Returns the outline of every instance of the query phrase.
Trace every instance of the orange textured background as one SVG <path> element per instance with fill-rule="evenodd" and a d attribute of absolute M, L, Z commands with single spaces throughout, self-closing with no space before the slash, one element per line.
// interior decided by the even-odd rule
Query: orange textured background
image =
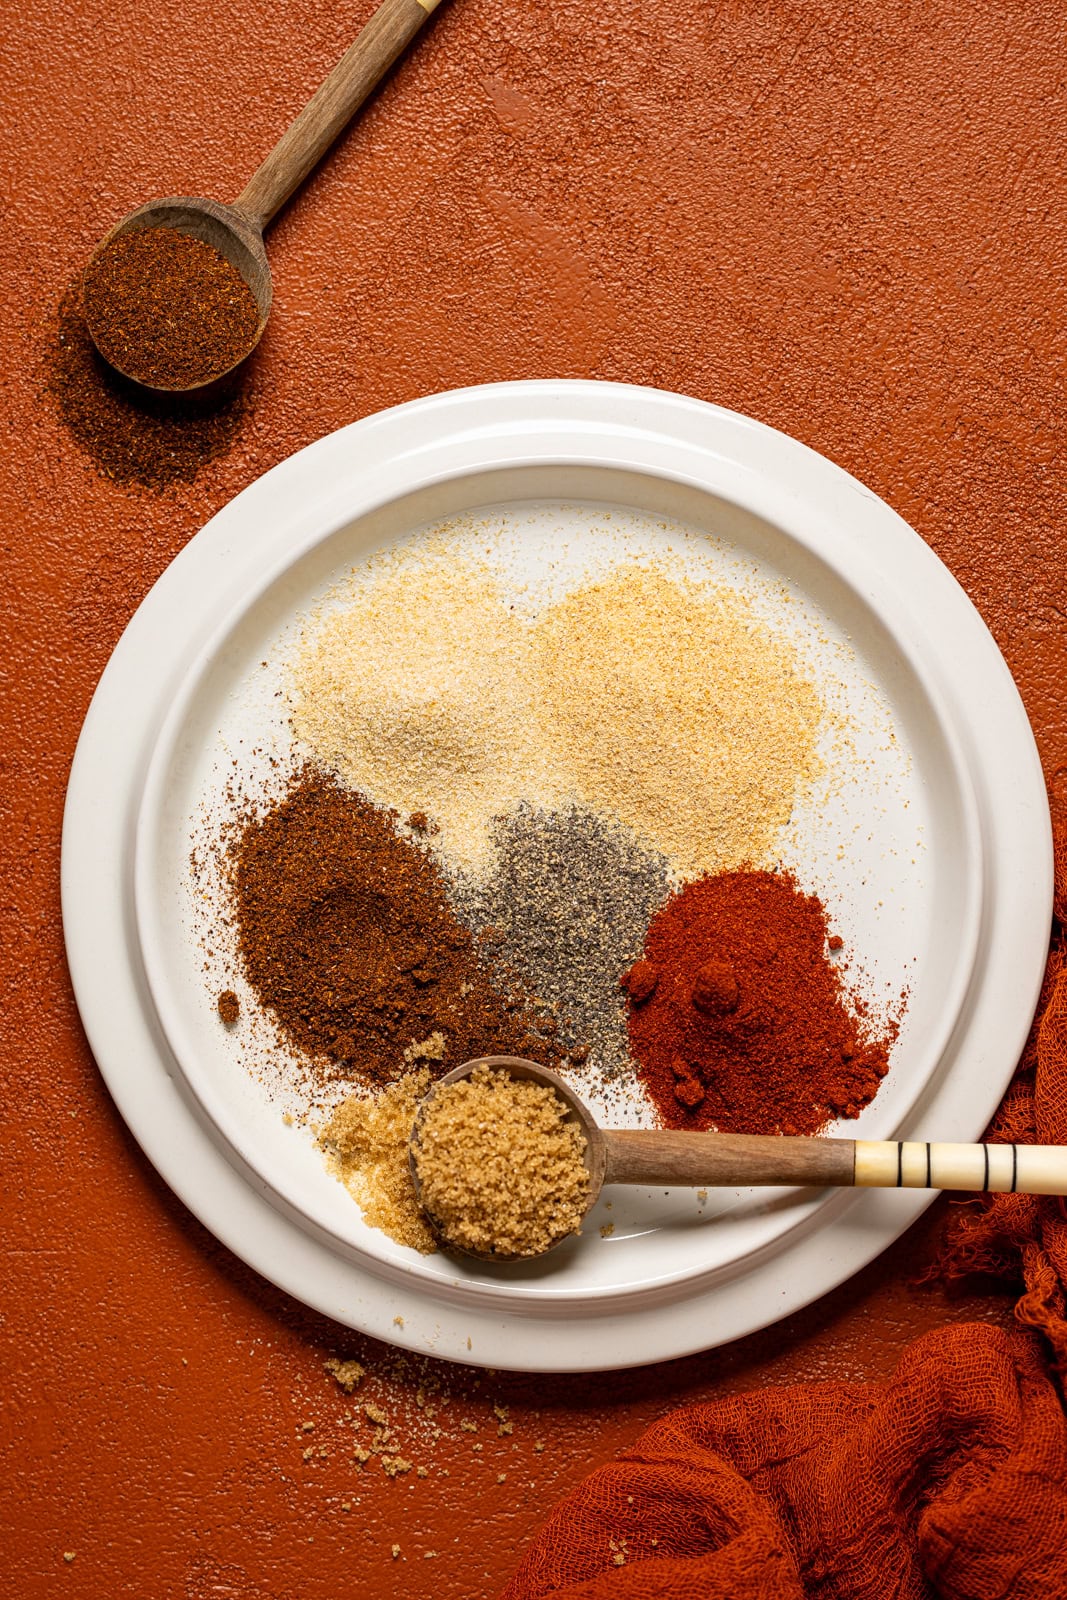
<path fill-rule="evenodd" d="M 883 1374 L 914 1332 L 950 1317 L 1009 1315 L 1008 1300 L 956 1299 L 908 1287 L 941 1207 L 861 1277 L 791 1321 L 719 1352 L 631 1374 L 545 1381 L 407 1363 L 293 1304 L 217 1246 L 156 1178 L 114 1111 L 83 1039 L 65 971 L 58 906 L 59 833 L 65 780 L 81 720 L 112 647 L 153 581 L 202 522 L 255 475 L 324 432 L 389 404 L 458 385 L 521 377 L 594 376 L 674 388 L 751 414 L 797 436 L 846 467 L 906 515 L 954 571 L 984 615 L 1018 679 L 1051 780 L 1067 773 L 1067 637 L 1064 630 L 1065 116 L 1067 28 L 1061 4 L 949 0 L 804 0 L 553 0 L 518 8 L 496 0 L 447 0 L 426 36 L 271 233 L 276 305 L 255 371 L 257 406 L 232 451 L 189 484 L 160 496 L 103 480 L 59 424 L 44 391 L 43 353 L 58 298 L 101 232 L 143 198 L 181 191 L 231 198 L 369 13 L 365 0 L 182 0 L 63 0 L 10 9 L 0 41 L 0 407 L 3 413 L 2 888 L 3 1296 L 0 1452 L 5 1509 L 0 1594 L 106 1600 L 332 1600 L 354 1593 L 453 1599 L 491 1593 L 556 1495 L 671 1404 L 794 1376 Z M 321 1368 L 329 1355 L 360 1355 L 371 1373 L 364 1386 L 425 1478 L 355 1471 L 345 1398 Z M 453 1394 L 431 1439 L 415 1391 L 442 1378 Z M 502 1435 L 491 1407 L 507 1405 L 514 1432 Z"/>

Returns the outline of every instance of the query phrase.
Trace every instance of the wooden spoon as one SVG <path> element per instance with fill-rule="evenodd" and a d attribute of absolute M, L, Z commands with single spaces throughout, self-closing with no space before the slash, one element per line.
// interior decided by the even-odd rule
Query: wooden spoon
<path fill-rule="evenodd" d="M 266 325 L 272 301 L 271 277 L 263 237 L 264 230 L 291 194 L 314 167 L 442 0 L 383 0 L 341 60 L 285 132 L 232 205 L 200 197 L 169 197 L 150 201 L 131 212 L 110 231 L 93 252 L 89 268 L 116 237 L 134 231 L 164 226 L 210 244 L 237 270 L 252 294 L 258 313 L 258 323 L 247 349 L 228 371 L 240 365 L 255 348 Z M 216 373 L 207 381 L 181 386 L 181 393 L 206 388 L 228 374 Z M 125 378 L 155 392 L 174 393 L 175 389 L 140 382 L 135 374 L 122 372 Z M 97 342 L 91 318 L 87 315 L 88 334 Z"/>
<path fill-rule="evenodd" d="M 420 1204 L 422 1195 L 417 1162 L 417 1140 L 421 1119 L 435 1092 L 485 1066 L 551 1087 L 564 1102 L 586 1138 L 585 1161 L 590 1178 L 587 1216 L 605 1184 L 637 1185 L 651 1188 L 776 1185 L 893 1187 L 1067 1195 L 1067 1147 L 853 1140 L 834 1138 L 695 1132 L 653 1129 L 601 1130 L 588 1108 L 559 1076 L 531 1061 L 509 1057 L 487 1057 L 467 1062 L 442 1077 L 421 1103 L 409 1143 L 409 1163 Z M 426 1213 L 444 1247 L 456 1250 L 438 1220 Z M 499 1252 L 485 1252 L 479 1259 L 505 1260 Z"/>

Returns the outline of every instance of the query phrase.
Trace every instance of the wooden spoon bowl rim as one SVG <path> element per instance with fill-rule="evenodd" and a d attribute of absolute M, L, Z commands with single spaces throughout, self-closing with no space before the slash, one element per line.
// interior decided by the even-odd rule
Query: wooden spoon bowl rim
<path fill-rule="evenodd" d="M 86 274 L 111 242 L 128 233 L 166 226 L 211 245 L 221 253 L 238 272 L 255 300 L 258 317 L 255 333 L 246 351 L 228 370 L 200 383 L 175 386 L 147 383 L 128 372 L 101 350 L 93 333 L 92 323 L 86 309 L 86 328 L 102 358 L 127 381 L 143 389 L 163 395 L 184 395 L 210 391 L 226 381 L 247 361 L 262 337 L 271 309 L 273 294 L 269 264 L 260 228 L 239 209 L 205 197 L 171 196 L 151 200 L 127 214 L 102 238 L 88 259 Z"/>
<path fill-rule="evenodd" d="M 596 1203 L 603 1186 L 606 1166 L 605 1139 L 592 1114 L 581 1099 L 559 1075 L 531 1060 L 508 1056 L 486 1056 L 463 1063 L 441 1077 L 429 1090 L 420 1103 L 409 1140 L 408 1161 L 417 1199 L 438 1242 L 451 1253 L 464 1255 L 478 1260 L 498 1263 L 541 1259 L 564 1244 L 573 1234 L 566 1235 L 545 1251 L 530 1255 L 470 1251 L 453 1244 L 431 1212 L 424 1207 L 415 1154 L 418 1132 L 425 1112 L 437 1089 L 471 1076 L 481 1066 L 507 1071 L 514 1077 L 550 1086 L 566 1104 L 571 1117 L 579 1124 L 585 1139 L 584 1161 L 589 1175 L 589 1194 L 583 1221 Z"/>

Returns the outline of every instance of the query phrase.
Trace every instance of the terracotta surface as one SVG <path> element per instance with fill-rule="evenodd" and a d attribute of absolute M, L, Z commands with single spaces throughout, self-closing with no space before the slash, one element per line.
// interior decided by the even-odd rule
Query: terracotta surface
<path fill-rule="evenodd" d="M 717 1353 L 628 1375 L 545 1382 L 409 1364 L 303 1311 L 228 1256 L 163 1188 L 118 1119 L 86 1050 L 66 977 L 58 910 L 59 831 L 65 778 L 82 716 L 111 649 L 148 587 L 200 524 L 254 475 L 327 430 L 395 402 L 455 385 L 560 374 L 634 380 L 717 400 L 793 433 L 850 469 L 907 516 L 943 557 L 982 611 L 1018 678 L 1050 776 L 1067 774 L 1067 644 L 1063 625 L 1065 214 L 1061 159 L 1067 54 L 1062 6 L 893 0 L 843 6 L 775 0 L 567 0 L 516 8 L 495 0 L 448 0 L 414 54 L 272 231 L 276 306 L 257 366 L 255 413 L 228 456 L 164 497 L 103 480 L 64 432 L 41 390 L 53 307 L 94 241 L 121 213 L 151 195 L 188 191 L 230 198 L 369 12 L 366 3 L 184 0 L 182 5 L 68 0 L 10 12 L 0 46 L 3 172 L 0 401 L 4 427 L 3 878 L 3 1377 L 4 1595 L 249 1600 L 331 1600 L 348 1593 L 457 1597 L 491 1593 L 556 1495 L 671 1404 L 769 1380 L 886 1372 L 913 1333 L 951 1317 L 1009 1315 L 1008 1299 L 954 1301 L 908 1284 L 937 1216 L 839 1293 L 785 1324 Z M 362 1392 L 393 1420 L 399 1451 L 429 1475 L 355 1471 L 347 1400 L 321 1367 L 329 1355 L 359 1355 L 370 1371 Z M 415 1390 L 439 1379 L 453 1391 L 433 1440 Z"/>

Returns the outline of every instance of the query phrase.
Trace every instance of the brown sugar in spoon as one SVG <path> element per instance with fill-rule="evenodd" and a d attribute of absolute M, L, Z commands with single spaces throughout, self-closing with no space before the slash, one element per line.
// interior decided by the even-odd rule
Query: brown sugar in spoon
<path fill-rule="evenodd" d="M 424 1203 L 418 1163 L 418 1137 L 425 1110 L 436 1093 L 484 1066 L 550 1087 L 567 1106 L 569 1118 L 578 1124 L 585 1141 L 584 1159 L 589 1179 L 586 1216 L 606 1183 L 656 1188 L 777 1186 L 890 1187 L 1067 1195 L 1067 1147 L 853 1140 L 836 1138 L 738 1134 L 652 1129 L 601 1130 L 588 1108 L 559 1076 L 531 1061 L 509 1057 L 489 1057 L 467 1062 L 442 1077 L 423 1099 L 409 1142 L 409 1163 L 419 1203 Z M 427 1211 L 428 1219 L 444 1248 L 485 1260 L 524 1259 L 522 1252 L 474 1251 L 455 1245 L 440 1220 Z"/>
<path fill-rule="evenodd" d="M 285 132 L 232 205 L 200 197 L 167 197 L 148 202 L 127 215 L 97 246 L 86 269 L 87 282 L 111 245 L 120 237 L 144 230 L 164 228 L 210 246 L 234 268 L 253 298 L 256 316 L 242 347 L 228 366 L 195 381 L 152 382 L 127 367 L 86 294 L 85 303 L 87 331 L 102 356 L 123 376 L 146 389 L 165 394 L 184 393 L 212 386 L 243 362 L 259 342 L 271 308 L 273 286 L 262 234 L 277 212 L 322 157 L 442 0 L 383 0 L 341 60 Z"/>

